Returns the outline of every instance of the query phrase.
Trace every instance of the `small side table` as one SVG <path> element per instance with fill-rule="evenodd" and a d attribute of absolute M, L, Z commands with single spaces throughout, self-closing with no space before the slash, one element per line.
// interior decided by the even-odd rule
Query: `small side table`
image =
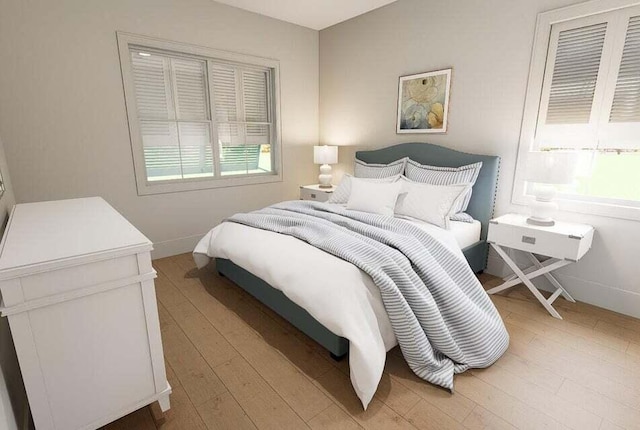
<path fill-rule="evenodd" d="M 330 188 L 320 188 L 320 186 L 316 184 L 312 185 L 300 186 L 300 200 L 312 200 L 322 202 L 326 202 L 330 197 L 336 187 L 334 185 Z"/>
<path fill-rule="evenodd" d="M 509 267 L 513 270 L 514 274 L 504 279 L 504 283 L 487 291 L 488 294 L 494 294 L 510 288 L 523 282 L 550 314 L 561 320 L 561 316 L 551 304 L 561 295 L 571 302 L 576 302 L 567 291 L 550 272 L 578 261 L 590 249 L 595 229 L 589 225 L 573 223 L 557 222 L 553 227 L 546 227 L 531 225 L 526 223 L 527 216 L 518 214 L 507 214 L 490 221 L 487 240 Z M 504 248 L 511 248 L 525 252 L 533 265 L 524 270 L 520 269 Z M 556 289 L 548 299 L 543 296 L 531 280 L 543 275 Z M 539 260 L 536 255 L 550 257 L 543 261 Z"/>

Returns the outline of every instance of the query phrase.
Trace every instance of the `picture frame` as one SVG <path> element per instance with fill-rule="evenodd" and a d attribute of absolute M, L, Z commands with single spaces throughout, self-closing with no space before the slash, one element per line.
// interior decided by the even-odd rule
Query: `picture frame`
<path fill-rule="evenodd" d="M 398 105 L 396 131 L 398 134 L 419 133 L 447 133 L 450 91 L 452 68 L 444 69 L 399 77 L 398 94 Z"/>

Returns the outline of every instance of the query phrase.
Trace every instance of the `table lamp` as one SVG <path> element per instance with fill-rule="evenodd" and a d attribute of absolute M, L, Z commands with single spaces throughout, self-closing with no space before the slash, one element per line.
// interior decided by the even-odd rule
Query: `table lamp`
<path fill-rule="evenodd" d="M 543 226 L 551 226 L 556 225 L 553 216 L 559 207 L 554 200 L 556 193 L 555 185 L 572 183 L 574 179 L 574 173 L 577 161 L 576 153 L 567 151 L 532 151 L 527 154 L 526 163 L 526 173 L 525 180 L 534 184 L 533 194 L 536 199 L 529 204 L 531 215 L 527 220 L 528 224 Z"/>
<path fill-rule="evenodd" d="M 314 164 L 320 164 L 320 174 L 318 178 L 320 188 L 331 188 L 332 175 L 331 172 L 331 164 L 336 164 L 338 160 L 338 146 L 331 146 L 323 145 L 321 146 L 314 146 Z"/>

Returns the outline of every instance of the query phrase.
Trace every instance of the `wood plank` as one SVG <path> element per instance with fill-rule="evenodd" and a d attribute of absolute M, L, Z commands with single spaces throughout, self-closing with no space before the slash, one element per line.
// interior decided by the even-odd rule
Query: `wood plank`
<path fill-rule="evenodd" d="M 637 357 L 640 357 L 640 345 L 639 343 L 631 342 L 628 349 L 627 350 L 627 354 L 630 354 Z"/>
<path fill-rule="evenodd" d="M 170 397 L 171 405 L 170 409 L 165 412 L 165 422 L 160 428 L 163 430 L 181 430 L 185 429 L 202 430 L 207 429 L 192 402 L 169 363 L 166 364 L 167 378 L 172 388 L 172 393 Z"/>
<path fill-rule="evenodd" d="M 561 344 L 543 340 L 537 340 L 528 345 L 514 343 L 510 345 L 509 353 L 522 357 L 540 367 L 559 374 L 580 384 L 617 400 L 623 404 L 627 404 L 633 407 L 638 401 L 638 396 L 640 392 L 640 379 L 629 378 L 625 369 L 614 366 L 595 358 L 582 355 L 577 355 L 568 348 L 564 348 Z"/>
<path fill-rule="evenodd" d="M 406 416 L 408 421 L 418 429 L 431 430 L 449 429 L 448 430 L 464 429 L 464 426 L 434 406 L 422 399 L 406 414 Z"/>
<path fill-rule="evenodd" d="M 611 348 L 593 340 L 587 337 L 569 333 L 563 330 L 558 330 L 546 324 L 519 314 L 514 313 L 507 317 L 506 321 L 511 324 L 518 325 L 534 332 L 541 338 L 552 340 L 575 349 L 586 354 L 598 357 L 615 364 L 632 369 L 640 369 L 640 360 L 636 357 L 625 354 L 629 344 L 628 342 L 615 348 Z M 589 331 L 596 333 L 593 329 Z"/>
<path fill-rule="evenodd" d="M 524 343 L 528 343 L 536 337 L 536 333 L 523 326 L 511 323 L 508 318 L 512 314 L 510 313 L 507 317 L 503 317 L 503 321 L 508 332 L 511 340 L 519 341 Z"/>
<path fill-rule="evenodd" d="M 237 355 L 237 352 L 225 338 L 175 286 L 167 279 L 167 285 L 163 286 L 164 294 L 159 298 L 162 305 L 163 312 L 167 310 L 171 317 L 181 328 L 203 356 L 210 366 L 214 367 L 227 361 Z M 166 319 L 165 315 L 161 319 Z"/>
<path fill-rule="evenodd" d="M 482 430 L 486 429 L 501 430 L 514 430 L 515 427 L 486 409 L 478 405 L 472 411 L 463 422 L 463 424 L 467 429 L 474 430 Z"/>
<path fill-rule="evenodd" d="M 366 429 L 380 430 L 393 429 L 414 429 L 414 427 L 404 418 L 395 412 L 382 402 L 375 398 L 369 404 L 366 411 L 363 410 L 362 405 L 351 385 L 348 377 L 336 369 L 332 369 L 322 375 L 313 382 L 324 391 L 329 397 L 355 420 L 360 425 Z"/>
<path fill-rule="evenodd" d="M 599 348 L 604 347 L 620 351 L 625 351 L 628 346 L 628 341 L 610 336 L 597 331 L 590 327 L 568 321 L 552 318 L 548 315 L 544 316 L 537 312 L 521 311 L 513 311 L 512 314 L 505 318 L 506 322 L 526 321 L 526 324 L 539 330 L 544 330 L 547 334 L 562 338 L 575 343 L 584 342 L 595 345 Z M 514 302 L 510 301 L 510 306 L 514 306 Z M 594 326 L 598 323 L 595 321 Z"/>
<path fill-rule="evenodd" d="M 155 402 L 148 406 L 149 411 L 153 419 L 156 426 L 160 426 L 165 423 L 166 419 L 166 418 L 158 401 Z"/>
<path fill-rule="evenodd" d="M 569 323 L 581 325 L 588 328 L 593 328 L 599 319 L 591 314 L 581 312 L 568 304 L 572 303 L 560 297 L 554 303 L 554 307 L 561 308 L 563 320 L 559 320 L 552 317 L 526 287 L 521 286 L 500 294 L 490 296 L 494 302 L 502 301 L 507 305 L 505 309 L 511 312 L 520 313 L 525 315 L 529 315 L 542 321 L 549 320 L 550 324 L 559 323 L 557 324 Z M 547 297 L 551 294 L 541 290 L 542 295 Z"/>
<path fill-rule="evenodd" d="M 456 390 L 464 395 L 476 403 L 517 428 L 527 430 L 537 430 L 542 428 L 557 429 L 565 429 L 568 428 L 544 413 L 532 407 L 525 402 L 521 401 L 488 383 L 483 381 L 470 373 L 464 373 L 456 376 Z"/>
<path fill-rule="evenodd" d="M 613 360 L 601 357 L 599 354 L 589 354 L 584 351 L 570 347 L 563 343 L 548 339 L 542 336 L 537 336 L 529 345 L 544 351 L 554 351 L 555 354 L 565 356 L 567 361 L 577 367 L 579 363 L 584 363 L 591 372 L 598 374 L 604 377 L 608 377 L 623 385 L 634 387 L 640 386 L 640 368 L 629 365 L 622 365 L 616 364 Z"/>
<path fill-rule="evenodd" d="M 304 421 L 294 411 L 269 385 L 251 366 L 243 357 L 235 357 L 228 362 L 216 367 L 216 372 L 224 382 L 230 392 L 242 407 L 251 420 L 258 428 L 265 429 L 300 428 L 308 428 Z"/>
<path fill-rule="evenodd" d="M 420 401 L 421 397 L 406 387 L 395 378 L 391 377 L 387 372 L 384 372 L 378 386 L 375 396 L 376 398 L 384 403 L 403 417 Z"/>
<path fill-rule="evenodd" d="M 197 406 L 225 392 L 226 388 L 221 381 L 177 324 L 167 324 L 162 331 L 162 336 L 164 344 L 164 350 L 166 361 L 170 364 L 193 404 Z"/>
<path fill-rule="evenodd" d="M 597 430 L 601 423 L 601 418 L 589 411 L 568 401 L 541 387 L 525 380 L 518 375 L 510 372 L 497 365 L 485 369 L 472 371 L 473 375 L 485 382 L 499 389 L 524 403 L 528 406 L 544 413 L 570 428 L 577 430 Z"/>
<path fill-rule="evenodd" d="M 345 411 L 335 404 L 332 404 L 331 406 L 320 413 L 308 422 L 310 427 L 315 430 L 355 430 L 363 428 L 355 422 Z"/>
<path fill-rule="evenodd" d="M 603 395 L 567 379 L 560 388 L 558 395 L 576 404 L 582 405 L 592 411 L 593 411 L 607 420 L 624 428 L 631 429 L 640 429 L 640 410 L 631 408 L 621 404 Z"/>
<path fill-rule="evenodd" d="M 404 358 L 395 354 L 387 354 L 387 359 L 385 369 L 391 377 L 396 379 L 400 383 L 408 388 L 432 405 L 444 412 L 459 422 L 463 422 L 464 420 L 476 405 L 475 403 L 456 389 L 455 394 L 448 393 L 448 391 L 427 382 L 421 379 L 412 372 Z M 456 384 L 457 376 L 454 380 L 454 384 Z"/>
<path fill-rule="evenodd" d="M 328 356 L 327 350 L 321 349 L 322 356 L 313 348 L 300 341 L 292 332 L 298 330 L 287 322 L 288 328 L 286 329 L 278 324 L 268 315 L 255 306 L 260 302 L 249 296 L 242 300 L 230 301 L 227 312 L 232 311 L 238 320 L 234 320 L 232 327 L 228 327 L 224 330 L 226 338 L 233 341 L 234 337 L 241 339 L 252 334 L 258 334 L 267 342 L 282 353 L 288 360 L 305 373 L 314 376 L 322 374 L 332 366 L 323 356 Z M 198 293 L 188 287 L 182 290 L 193 302 L 194 306 L 204 314 L 212 325 L 220 321 L 215 318 L 220 318 L 220 312 L 212 312 L 208 306 L 212 303 L 210 298 L 204 301 L 198 299 L 203 298 L 202 293 Z M 212 283 L 221 278 L 215 276 L 211 277 L 202 273 L 204 269 L 196 273 L 204 278 L 203 282 Z M 210 284 L 206 291 L 213 292 L 217 291 L 215 285 Z M 177 272 L 176 268 L 167 263 L 166 269 Z M 233 296 L 234 292 L 225 290 L 224 297 Z M 236 290 L 236 295 L 241 289 L 234 284 L 231 288 Z M 174 278 L 183 283 L 178 276 L 174 274 Z M 196 299 L 196 294 L 200 296 Z"/>
<path fill-rule="evenodd" d="M 498 361 L 495 365 L 505 369 L 513 374 L 515 374 L 527 381 L 533 383 L 546 390 L 552 393 L 556 393 L 565 378 L 559 374 L 544 367 L 532 361 L 507 351 Z M 518 341 L 512 340 L 512 344 Z"/>
<path fill-rule="evenodd" d="M 291 407 L 306 422 L 332 404 L 331 400 L 281 354 L 267 343 L 260 336 L 250 334 L 234 342 L 234 347 L 241 353 L 243 357 L 264 379 Z"/>
<path fill-rule="evenodd" d="M 595 331 L 600 332 L 607 336 L 612 336 L 625 341 L 631 342 L 640 343 L 640 332 L 633 329 L 606 321 L 600 320 L 596 325 L 594 329 Z"/>
<path fill-rule="evenodd" d="M 129 414 L 101 428 L 103 430 L 128 430 L 132 429 L 143 430 L 155 430 L 156 426 L 148 408 L 144 407 Z"/>
<path fill-rule="evenodd" d="M 197 410 L 209 430 L 222 430 L 226 429 L 231 430 L 247 430 L 256 429 L 256 427 L 238 403 L 228 391 L 216 397 L 197 407 Z"/>

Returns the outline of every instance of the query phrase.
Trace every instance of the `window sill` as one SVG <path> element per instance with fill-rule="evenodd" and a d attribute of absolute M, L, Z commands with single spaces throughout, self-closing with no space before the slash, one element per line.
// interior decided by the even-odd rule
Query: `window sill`
<path fill-rule="evenodd" d="M 640 221 L 640 207 L 636 207 L 604 203 L 598 202 L 574 200 L 558 198 L 556 200 L 561 211 L 592 215 L 636 221 Z M 530 200 L 534 197 L 530 195 L 522 195 L 513 198 L 512 203 L 518 205 L 528 206 Z"/>
<path fill-rule="evenodd" d="M 278 174 L 263 174 L 216 178 L 196 178 L 189 180 L 184 179 L 182 180 L 157 181 L 137 184 L 138 191 L 138 195 L 148 195 L 200 190 L 240 186 L 282 182 L 282 173 Z"/>

